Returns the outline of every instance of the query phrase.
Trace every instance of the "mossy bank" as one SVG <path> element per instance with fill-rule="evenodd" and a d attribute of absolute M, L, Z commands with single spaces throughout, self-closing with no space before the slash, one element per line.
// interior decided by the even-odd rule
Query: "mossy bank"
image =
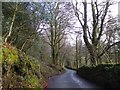
<path fill-rule="evenodd" d="M 26 54 L 20 51 L 16 48 L 12 46 L 7 43 L 4 43 L 2 46 L 2 54 L 1 52 L 2 56 L 1 58 L 2 66 L 2 87 L 5 88 L 41 88 L 41 89 L 45 87 L 46 84 L 49 77 L 53 75 L 61 73 L 63 71 L 65 71 L 60 66 L 56 66 L 51 64 L 48 64 L 44 62 L 38 62 L 38 60 L 36 60 L 36 59 L 26 55 Z"/>

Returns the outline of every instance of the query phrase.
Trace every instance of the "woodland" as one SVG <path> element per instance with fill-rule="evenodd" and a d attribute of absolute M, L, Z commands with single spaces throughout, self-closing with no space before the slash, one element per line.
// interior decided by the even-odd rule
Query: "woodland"
<path fill-rule="evenodd" d="M 78 75 L 82 77 L 98 84 L 104 87 L 119 87 L 120 83 L 120 76 L 119 78 L 120 72 L 120 30 L 119 15 L 113 16 L 110 7 L 117 4 L 117 2 L 110 0 L 109 1 L 105 0 L 98 2 L 98 0 L 91 0 L 91 2 L 87 2 L 87 0 L 83 0 L 83 2 L 76 2 L 78 1 L 72 2 L 1 2 L 2 8 L 1 14 L 2 22 L 2 37 L 0 36 L 1 47 L 0 56 L 0 61 L 2 65 L 2 76 L 0 79 L 2 79 L 2 88 L 41 88 L 41 89 L 47 86 L 47 81 L 49 77 L 56 75 L 61 74 L 65 72 L 65 66 L 73 68 L 77 71 Z"/>

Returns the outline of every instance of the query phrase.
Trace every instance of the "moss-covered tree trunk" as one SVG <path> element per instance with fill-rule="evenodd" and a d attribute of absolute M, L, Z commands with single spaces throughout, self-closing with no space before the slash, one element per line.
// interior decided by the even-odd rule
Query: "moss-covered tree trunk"
<path fill-rule="evenodd" d="M 109 5 L 109 2 L 106 2 L 105 4 L 105 8 L 103 10 L 99 11 L 97 1 L 96 2 L 92 1 L 91 2 L 92 19 L 93 20 L 92 23 L 92 29 L 91 26 L 89 28 L 87 21 L 88 23 L 87 19 L 88 15 L 87 14 L 88 10 L 87 12 L 87 0 L 84 0 L 83 5 L 84 6 L 83 17 L 84 18 L 80 19 L 79 14 L 77 7 L 77 3 L 76 2 L 75 14 L 79 21 L 82 27 L 83 31 L 83 38 L 86 46 L 90 55 L 91 63 L 94 65 L 98 65 L 96 64 L 101 63 L 101 61 L 100 57 L 101 59 L 100 52 L 101 54 L 100 49 L 100 40 L 104 30 L 103 29 L 105 18 L 107 14 Z M 91 27 L 91 33 L 89 30 Z M 100 14 L 102 15 L 100 17 L 99 13 Z M 104 13 L 101 14 L 101 12 L 102 12 Z"/>
<path fill-rule="evenodd" d="M 86 45 L 86 47 L 87 47 L 90 54 L 91 63 L 94 65 L 96 65 L 97 58 L 96 55 L 95 51 L 96 52 L 94 45 L 93 47 L 93 44 L 90 43 L 88 39 L 87 32 L 87 2 L 85 2 L 87 1 L 83 2 L 84 8 L 84 19 L 83 30 L 84 36 L 83 34 L 84 41 Z"/>

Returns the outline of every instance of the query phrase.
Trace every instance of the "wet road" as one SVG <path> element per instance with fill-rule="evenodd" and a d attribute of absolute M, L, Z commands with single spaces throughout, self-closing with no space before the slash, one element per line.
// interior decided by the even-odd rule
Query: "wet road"
<path fill-rule="evenodd" d="M 76 73 L 76 71 L 70 70 L 68 68 L 64 74 L 51 77 L 48 82 L 48 88 L 90 88 L 88 89 L 93 88 L 99 88 L 97 87 L 91 83 L 79 77 L 78 76 Z"/>

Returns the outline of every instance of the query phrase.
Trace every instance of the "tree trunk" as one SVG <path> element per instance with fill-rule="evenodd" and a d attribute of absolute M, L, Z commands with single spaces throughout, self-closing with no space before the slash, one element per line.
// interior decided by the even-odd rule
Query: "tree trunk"
<path fill-rule="evenodd" d="M 53 64 L 56 64 L 55 55 L 55 51 L 53 46 L 52 49 L 52 60 Z"/>
<path fill-rule="evenodd" d="M 79 36 L 76 36 L 76 68 L 79 68 L 79 64 L 78 57 L 78 44 L 77 37 Z"/>
<path fill-rule="evenodd" d="M 5 42 L 7 42 L 9 37 L 11 36 L 13 26 L 16 16 L 16 15 L 18 8 L 18 3 L 16 3 L 16 5 L 14 13 L 10 27 L 9 32 L 5 39 Z"/>

